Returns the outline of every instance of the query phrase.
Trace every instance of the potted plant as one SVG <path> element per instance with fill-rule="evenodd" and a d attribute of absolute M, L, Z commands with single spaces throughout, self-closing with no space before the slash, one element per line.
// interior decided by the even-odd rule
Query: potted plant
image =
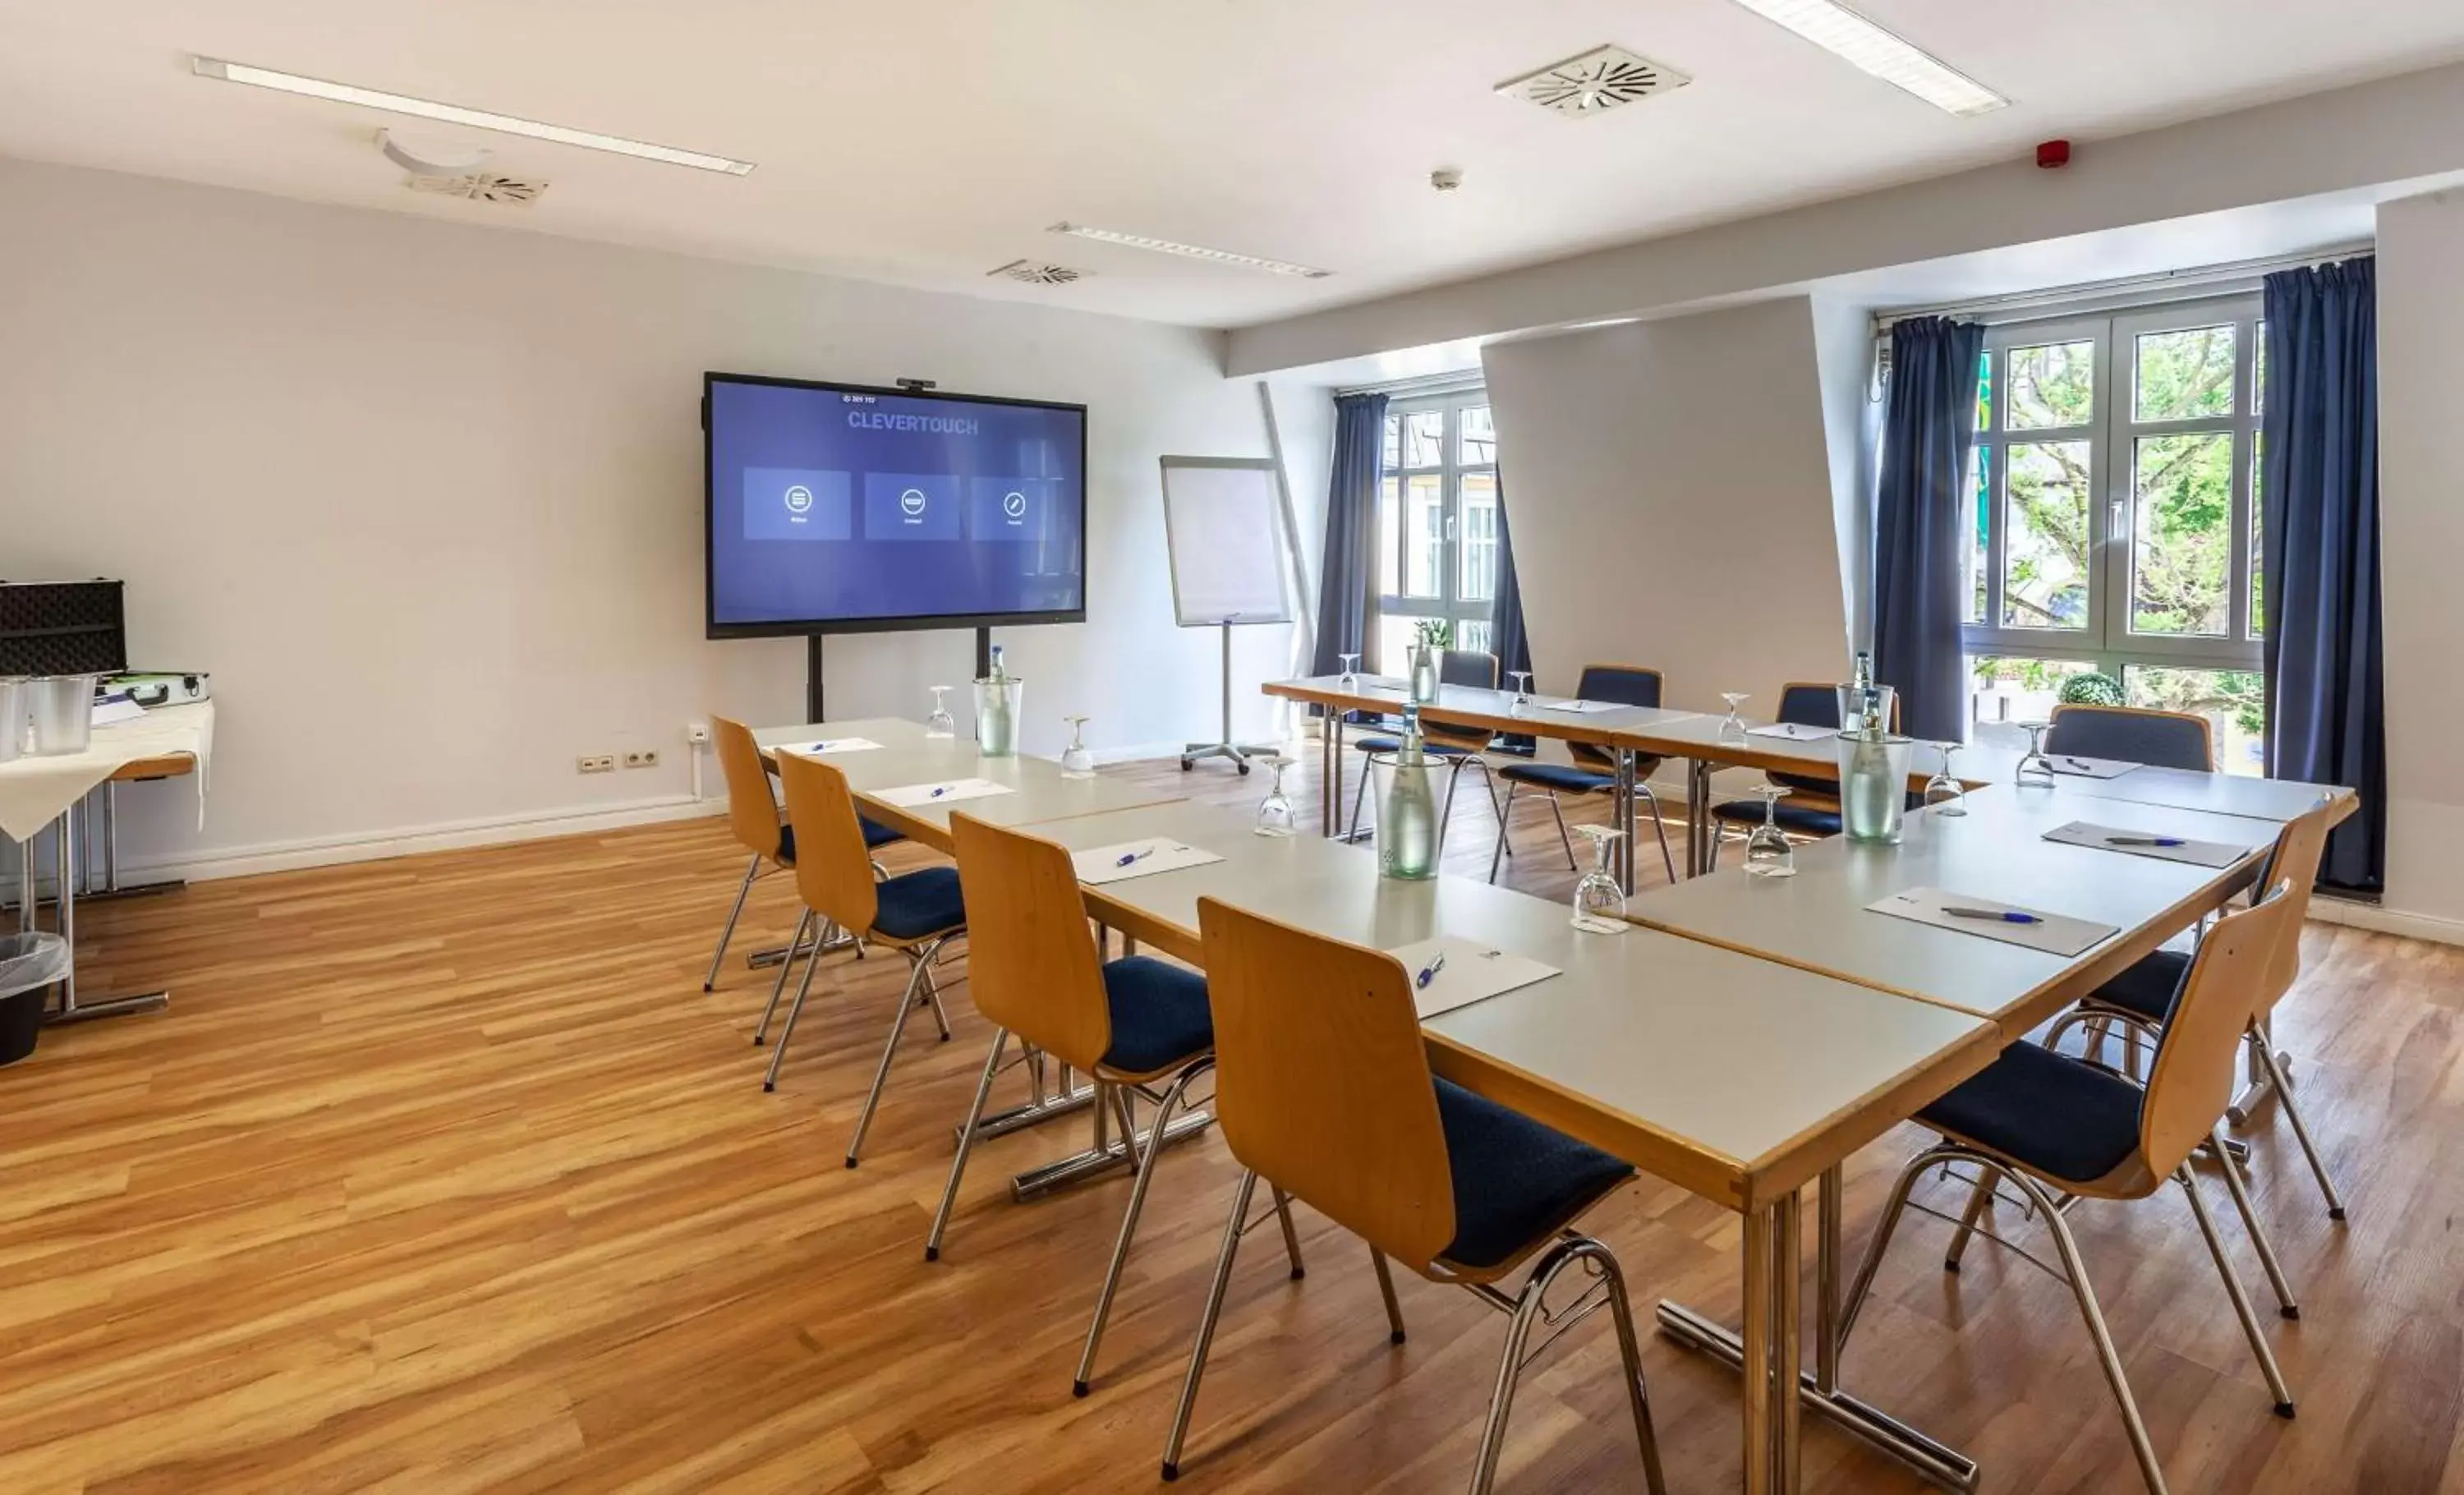
<path fill-rule="evenodd" d="M 1440 682 L 1440 654 L 1452 645 L 1452 626 L 1449 620 L 1422 619 L 1414 626 L 1415 641 L 1410 650 L 1409 699 L 1418 703 L 1433 702 L 1437 698 Z"/>

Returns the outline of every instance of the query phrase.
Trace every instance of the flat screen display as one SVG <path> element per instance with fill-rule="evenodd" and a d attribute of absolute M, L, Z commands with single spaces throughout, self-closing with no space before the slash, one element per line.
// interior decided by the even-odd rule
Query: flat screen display
<path fill-rule="evenodd" d="M 1084 620 L 1086 409 L 1081 406 L 709 374 L 705 395 L 707 624 L 712 638 Z"/>

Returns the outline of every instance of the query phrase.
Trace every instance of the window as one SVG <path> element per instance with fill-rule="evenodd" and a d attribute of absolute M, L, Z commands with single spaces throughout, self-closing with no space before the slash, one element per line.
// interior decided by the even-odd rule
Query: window
<path fill-rule="evenodd" d="M 1372 668 L 1392 673 L 1400 670 L 1417 625 L 1431 618 L 1452 623 L 1455 647 L 1478 650 L 1490 648 L 1490 616 L 1499 579 L 1497 439 L 1485 391 L 1473 390 L 1446 395 L 1396 400 L 1390 407 L 1384 432 L 1385 477 L 1379 504 L 1379 544 Z"/>
<path fill-rule="evenodd" d="M 2095 670 L 2118 679 L 2130 704 L 2206 715 L 2216 727 L 2221 766 L 2232 772 L 2260 773 L 2263 736 L 2257 494 L 2261 326 L 2257 297 L 2234 297 L 2106 316 L 2028 322 L 1991 328 L 1979 372 L 1978 434 L 1967 483 L 1975 508 L 1964 589 L 1973 722 L 2044 718 L 2066 676 Z"/>

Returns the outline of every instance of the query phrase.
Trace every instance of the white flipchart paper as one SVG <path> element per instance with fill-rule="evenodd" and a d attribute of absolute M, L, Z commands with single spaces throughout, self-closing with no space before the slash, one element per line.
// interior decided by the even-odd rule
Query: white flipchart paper
<path fill-rule="evenodd" d="M 1459 936 L 1444 935 L 1390 950 L 1415 982 L 1414 995 L 1418 1016 L 1423 1020 L 1557 976 L 1558 968 Z M 1444 963 L 1423 985 L 1416 978 L 1442 954 Z"/>
<path fill-rule="evenodd" d="M 1869 911 L 2065 957 L 2075 957 L 2119 932 L 2117 927 L 1936 889 L 1922 888 L 1892 894 L 1866 906 Z M 2041 922 L 2032 924 L 2004 922 L 1997 919 L 1965 917 L 1945 912 L 1950 907 L 2035 914 Z"/>

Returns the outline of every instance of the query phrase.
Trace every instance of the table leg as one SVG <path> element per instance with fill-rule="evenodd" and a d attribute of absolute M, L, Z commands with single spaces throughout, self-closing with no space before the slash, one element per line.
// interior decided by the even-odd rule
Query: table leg
<path fill-rule="evenodd" d="M 1771 1483 L 1775 1495 L 1797 1495 L 1801 1487 L 1801 1398 L 1792 1393 L 1801 1375 L 1801 1209 L 1799 1193 L 1791 1192 L 1774 1205 L 1772 1278 L 1776 1298 L 1773 1316 L 1772 1392 L 1774 1399 Z"/>
<path fill-rule="evenodd" d="M 1613 796 L 1617 828 L 1621 832 L 1617 852 L 1617 874 L 1621 890 L 1631 896 L 1635 888 L 1636 779 L 1634 754 L 1629 750 L 1619 749 L 1615 752 L 1615 791 Z"/>
<path fill-rule="evenodd" d="M 1816 1311 L 1815 1387 L 1826 1397 L 1837 1390 L 1839 1353 L 1838 1328 L 1840 1306 L 1840 1252 L 1844 1210 L 1842 1166 L 1835 1164 L 1820 1176 L 1816 1238 Z"/>
<path fill-rule="evenodd" d="M 1689 877 L 1705 875 L 1711 870 L 1711 847 L 1710 781 L 1712 765 L 1707 759 L 1688 759 L 1687 827 L 1687 869 Z"/>
<path fill-rule="evenodd" d="M 167 1006 L 168 992 L 160 991 L 82 1003 L 77 994 L 76 971 L 75 907 L 77 895 L 77 881 L 79 874 L 77 839 L 66 810 L 56 824 L 56 902 L 58 933 L 69 945 L 70 968 L 61 984 L 61 1007 L 48 1015 L 45 1022 L 55 1025 L 159 1010 Z"/>

